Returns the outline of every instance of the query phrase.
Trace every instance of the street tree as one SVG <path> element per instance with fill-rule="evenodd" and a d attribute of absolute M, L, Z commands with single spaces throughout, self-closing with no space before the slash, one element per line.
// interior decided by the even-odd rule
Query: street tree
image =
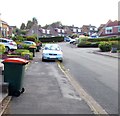
<path fill-rule="evenodd" d="M 24 30 L 26 28 L 25 23 L 22 23 L 20 27 L 21 30 Z"/>

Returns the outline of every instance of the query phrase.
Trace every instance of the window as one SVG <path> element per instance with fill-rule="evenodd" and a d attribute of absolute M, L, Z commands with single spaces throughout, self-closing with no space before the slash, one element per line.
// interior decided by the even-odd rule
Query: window
<path fill-rule="evenodd" d="M 65 32 L 62 28 L 62 33 L 66 33 Z"/>
<path fill-rule="evenodd" d="M 34 32 L 36 31 L 32 30 L 32 34 L 36 33 Z"/>
<path fill-rule="evenodd" d="M 81 32 L 81 29 L 78 29 L 78 32 Z"/>
<path fill-rule="evenodd" d="M 73 32 L 77 32 L 76 28 L 73 28 Z"/>
<path fill-rule="evenodd" d="M 94 30 L 92 29 L 94 28 L 90 27 L 90 31 Z"/>
<path fill-rule="evenodd" d="M 118 26 L 118 32 L 120 32 L 120 26 Z"/>
<path fill-rule="evenodd" d="M 106 27 L 105 30 L 106 35 L 107 34 L 111 34 L 113 31 L 112 27 Z"/>
<path fill-rule="evenodd" d="M 47 30 L 47 34 L 50 34 L 50 30 Z"/>

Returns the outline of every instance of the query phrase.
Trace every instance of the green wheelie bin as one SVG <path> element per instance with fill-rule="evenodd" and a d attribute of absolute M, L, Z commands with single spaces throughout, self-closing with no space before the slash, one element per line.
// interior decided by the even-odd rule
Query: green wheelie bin
<path fill-rule="evenodd" d="M 15 97 L 21 96 L 19 95 L 25 91 L 25 90 L 22 86 L 24 76 L 25 70 L 25 65 L 29 63 L 29 61 L 24 59 L 18 58 L 8 58 L 3 61 L 4 67 L 4 82 L 10 83 L 9 84 L 9 90 L 8 88 L 9 92 L 9 95 L 12 96 L 17 96 Z"/>
<path fill-rule="evenodd" d="M 29 49 L 29 51 L 33 53 L 33 57 L 35 57 L 36 47 L 32 46 L 30 46 Z"/>

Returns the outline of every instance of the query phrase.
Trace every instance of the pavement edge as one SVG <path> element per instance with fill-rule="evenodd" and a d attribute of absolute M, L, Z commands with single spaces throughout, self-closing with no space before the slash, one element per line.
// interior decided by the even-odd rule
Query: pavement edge
<path fill-rule="evenodd" d="M 93 110 L 93 113 L 98 115 L 105 114 L 107 116 L 109 116 L 107 112 L 91 97 L 93 96 L 88 95 L 86 91 L 85 93 L 85 90 L 77 83 L 75 79 L 73 79 L 73 77 L 69 74 L 68 70 L 67 72 L 66 70 L 62 63 L 58 62 L 57 63 L 57 64 L 60 69 L 65 75 L 66 77 L 70 82 L 74 88 L 79 94 L 84 101 L 85 99 L 85 101 L 91 109 L 92 112 Z"/>

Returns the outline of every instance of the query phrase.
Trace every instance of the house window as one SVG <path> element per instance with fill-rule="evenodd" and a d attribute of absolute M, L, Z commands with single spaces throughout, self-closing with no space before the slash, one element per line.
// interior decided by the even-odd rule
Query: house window
<path fill-rule="evenodd" d="M 42 29 L 42 33 L 45 33 L 45 29 Z"/>
<path fill-rule="evenodd" d="M 94 30 L 92 29 L 94 28 L 90 27 L 90 31 Z"/>
<path fill-rule="evenodd" d="M 50 34 L 50 30 L 47 30 L 47 34 Z"/>
<path fill-rule="evenodd" d="M 118 26 L 118 32 L 120 32 L 120 26 Z"/>
<path fill-rule="evenodd" d="M 113 31 L 112 27 L 106 27 L 105 32 L 107 34 L 111 34 Z"/>
<path fill-rule="evenodd" d="M 65 32 L 62 28 L 62 33 L 66 33 Z"/>
<path fill-rule="evenodd" d="M 61 31 L 61 29 L 58 29 L 59 34 Z"/>
<path fill-rule="evenodd" d="M 74 27 L 73 32 L 77 32 L 77 31 Z"/>
<path fill-rule="evenodd" d="M 98 31 L 98 28 L 93 29 L 96 31 Z"/>
<path fill-rule="evenodd" d="M 81 32 L 81 29 L 78 29 L 78 32 Z"/>
<path fill-rule="evenodd" d="M 32 30 L 32 34 L 36 33 L 34 32 L 36 31 Z"/>

